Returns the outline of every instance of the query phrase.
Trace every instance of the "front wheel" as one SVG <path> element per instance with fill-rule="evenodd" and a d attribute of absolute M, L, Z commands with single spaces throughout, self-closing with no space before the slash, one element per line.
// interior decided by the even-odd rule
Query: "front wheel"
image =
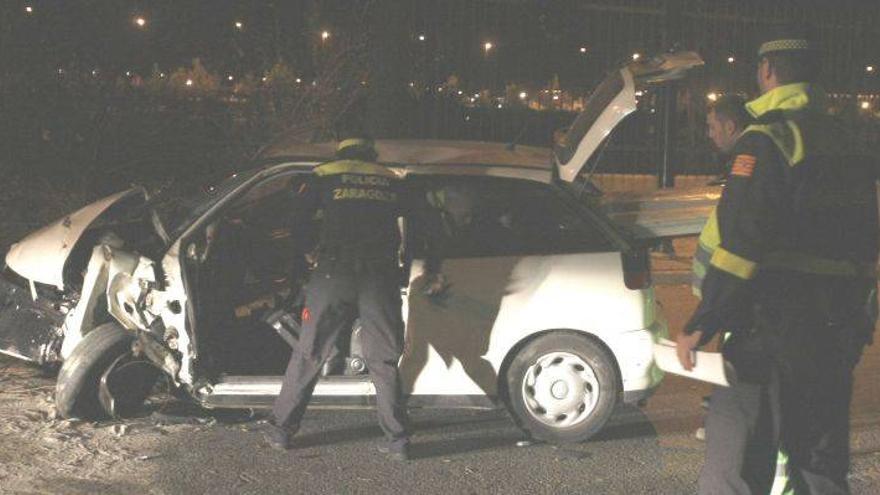
<path fill-rule="evenodd" d="M 133 335 L 114 321 L 96 327 L 79 342 L 61 368 L 57 379 L 55 401 L 58 412 L 63 418 L 78 417 L 85 419 L 103 419 L 109 417 L 129 415 L 141 407 L 160 375 L 160 371 L 141 358 L 135 358 L 132 354 Z"/>
<path fill-rule="evenodd" d="M 507 373 L 507 388 L 509 395 L 509 407 L 518 425 L 535 439 L 556 443 L 569 443 L 583 441 L 596 434 L 608 421 L 620 394 L 621 387 L 613 359 L 605 348 L 595 341 L 585 336 L 567 332 L 554 332 L 542 336 L 529 343 L 519 351 L 512 361 Z"/>

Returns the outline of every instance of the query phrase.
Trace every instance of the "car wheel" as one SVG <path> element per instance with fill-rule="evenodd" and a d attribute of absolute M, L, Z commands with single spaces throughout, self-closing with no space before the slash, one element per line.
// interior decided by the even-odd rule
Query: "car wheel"
<path fill-rule="evenodd" d="M 61 367 L 56 383 L 55 403 L 59 415 L 66 418 L 101 419 L 129 414 L 142 405 L 156 381 L 160 372 L 145 361 L 132 356 L 133 334 L 114 322 L 101 325 L 90 331 L 74 349 Z"/>
<path fill-rule="evenodd" d="M 607 422 L 617 402 L 621 387 L 613 359 L 602 345 L 586 336 L 563 332 L 554 332 L 540 337 L 524 346 L 512 360 L 507 373 L 507 386 L 510 410 L 519 426 L 535 439 L 556 443 L 567 443 L 583 441 L 597 433 Z"/>

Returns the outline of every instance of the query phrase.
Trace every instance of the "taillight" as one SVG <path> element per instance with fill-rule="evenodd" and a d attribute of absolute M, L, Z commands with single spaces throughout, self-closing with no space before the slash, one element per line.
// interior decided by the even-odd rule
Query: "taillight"
<path fill-rule="evenodd" d="M 634 290 L 639 290 L 651 287 L 650 257 L 646 249 L 636 249 L 621 254 L 623 265 L 625 286 L 629 289 Z"/>

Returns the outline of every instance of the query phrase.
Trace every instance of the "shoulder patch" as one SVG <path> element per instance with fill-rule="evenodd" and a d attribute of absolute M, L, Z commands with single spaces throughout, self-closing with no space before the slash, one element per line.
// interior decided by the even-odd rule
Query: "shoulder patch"
<path fill-rule="evenodd" d="M 756 156 L 745 154 L 740 154 L 735 157 L 731 170 L 731 175 L 743 177 L 751 177 L 753 174 L 756 161 Z"/>

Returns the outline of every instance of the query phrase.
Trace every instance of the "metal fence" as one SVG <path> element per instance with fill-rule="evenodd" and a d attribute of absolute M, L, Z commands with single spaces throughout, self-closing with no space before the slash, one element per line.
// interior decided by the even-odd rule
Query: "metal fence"
<path fill-rule="evenodd" d="M 503 97 L 506 85 L 516 84 L 529 92 L 550 88 L 556 83 L 575 97 L 585 97 L 608 69 L 632 57 L 665 51 L 673 46 L 699 51 L 707 65 L 680 88 L 674 134 L 675 173 L 714 173 L 719 170 L 704 131 L 705 110 L 708 93 L 736 93 L 755 97 L 754 70 L 758 43 L 780 23 L 801 22 L 813 25 L 820 44 L 822 81 L 837 112 L 848 120 L 867 147 L 880 141 L 880 56 L 874 47 L 880 45 L 880 9 L 874 1 L 647 0 L 533 1 L 514 0 L 462 1 L 453 0 L 426 5 L 415 1 L 410 14 L 416 32 L 424 32 L 431 43 L 425 45 L 420 65 L 426 81 L 437 81 L 453 73 L 465 92 L 488 88 Z M 574 116 L 566 112 L 531 112 L 521 109 L 463 108 L 458 101 L 438 94 L 425 96 L 413 132 L 432 137 L 502 140 L 548 145 L 554 130 L 565 126 Z M 656 108 L 656 112 L 629 131 L 629 138 L 616 140 L 609 149 L 604 171 L 641 173 L 653 171 L 658 163 L 662 109 Z"/>

